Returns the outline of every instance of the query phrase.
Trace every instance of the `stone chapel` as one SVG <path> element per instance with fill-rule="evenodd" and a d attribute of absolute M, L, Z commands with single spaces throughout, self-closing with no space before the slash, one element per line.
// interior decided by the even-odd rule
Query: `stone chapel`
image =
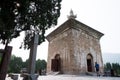
<path fill-rule="evenodd" d="M 100 72 L 103 73 L 103 63 L 101 50 L 100 43 L 100 39 L 103 35 L 104 34 L 100 32 L 80 22 L 75 19 L 76 17 L 73 13 L 73 12 L 71 9 L 70 16 L 68 16 L 68 20 L 65 22 L 60 26 L 52 32 L 46 37 L 49 43 L 48 50 L 47 70 L 47 73 L 52 72 L 59 72 L 65 74 L 84 74 L 88 72 L 95 72 L 95 62 L 97 62 L 100 66 Z"/>

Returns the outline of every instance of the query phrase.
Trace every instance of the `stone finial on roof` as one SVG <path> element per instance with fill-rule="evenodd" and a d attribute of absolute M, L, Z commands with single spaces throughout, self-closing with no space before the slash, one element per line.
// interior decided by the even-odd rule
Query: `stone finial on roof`
<path fill-rule="evenodd" d="M 78 16 L 74 15 L 74 14 L 72 9 L 71 8 L 70 15 L 69 14 L 68 19 L 74 19 Z"/>

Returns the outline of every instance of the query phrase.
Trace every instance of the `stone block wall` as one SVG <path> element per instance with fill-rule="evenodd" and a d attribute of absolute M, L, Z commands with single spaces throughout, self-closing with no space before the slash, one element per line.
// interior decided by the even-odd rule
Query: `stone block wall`
<path fill-rule="evenodd" d="M 78 21 L 73 20 L 69 20 L 61 26 L 52 33 L 51 36 L 48 36 L 49 40 L 48 38 L 49 43 L 48 52 L 47 71 L 48 73 L 52 71 L 51 68 L 52 58 L 53 60 L 58 53 L 60 56 L 61 63 L 61 67 L 60 72 L 68 74 L 76 74 L 85 73 L 89 71 L 88 69 L 88 65 L 89 63 L 91 64 L 90 68 L 92 72 L 95 72 L 95 62 L 99 63 L 100 67 L 100 72 L 103 73 L 103 66 L 102 55 L 100 45 L 100 38 L 103 34 L 99 32 L 98 32 L 91 28 L 83 24 L 78 22 Z M 87 58 L 91 57 L 90 61 L 88 64 L 89 59 Z"/>

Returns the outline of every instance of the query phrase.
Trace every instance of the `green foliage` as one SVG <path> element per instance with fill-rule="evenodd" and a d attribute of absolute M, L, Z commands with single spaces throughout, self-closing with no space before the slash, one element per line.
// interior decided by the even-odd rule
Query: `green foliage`
<path fill-rule="evenodd" d="M 105 63 L 107 64 L 104 64 L 104 70 L 106 71 L 110 71 L 112 68 L 118 76 L 118 73 L 120 76 L 120 64 L 118 63 L 111 63 L 113 64 L 109 63 Z"/>
<path fill-rule="evenodd" d="M 0 0 L 0 39 L 2 42 L 3 43 L 10 42 L 12 38 L 14 38 L 18 37 L 20 32 L 23 31 L 25 31 L 26 32 L 24 42 L 24 48 L 25 48 L 29 49 L 31 45 L 31 41 L 34 35 L 35 34 L 39 34 L 39 44 L 43 42 L 45 38 L 44 33 L 45 35 L 45 31 L 53 25 L 55 25 L 57 24 L 57 20 L 60 15 L 61 4 L 61 0 Z"/>
<path fill-rule="evenodd" d="M 1 52 L 0 55 L 0 63 L 1 65 L 2 56 Z"/>
<path fill-rule="evenodd" d="M 17 57 L 13 55 L 11 58 L 10 65 L 9 63 L 9 68 L 8 72 L 17 73 L 19 73 L 23 65 L 23 62 L 21 58 L 19 57 Z"/>
<path fill-rule="evenodd" d="M 24 68 L 28 68 L 28 58 L 24 63 L 21 58 L 22 57 L 16 57 L 14 54 L 13 56 L 12 54 L 11 59 L 9 66 L 8 72 L 11 73 L 20 73 L 21 69 Z M 47 68 L 46 67 L 47 64 L 45 60 L 40 60 L 39 58 L 36 62 L 36 71 L 40 70 L 41 68 L 42 70 Z"/>
<path fill-rule="evenodd" d="M 27 68 L 28 67 L 29 59 L 27 59 L 24 63 L 23 61 L 23 65 L 22 68 Z"/>
<path fill-rule="evenodd" d="M 16 25 L 15 19 L 17 15 L 15 14 L 15 10 L 17 10 L 17 7 L 15 2 L 18 0 L 15 1 L 15 0 L 10 1 L 12 0 L 0 0 L 0 41 L 4 44 L 8 43 L 6 42 L 9 41 L 7 42 L 12 41 L 10 40 L 14 37 L 16 37 L 12 35 L 16 33 L 16 31 L 14 30 Z"/>
<path fill-rule="evenodd" d="M 110 63 L 106 63 L 104 66 L 105 70 L 109 71 L 110 69 L 111 71 L 111 64 Z"/>
<path fill-rule="evenodd" d="M 41 70 L 47 69 L 46 68 L 46 66 L 47 64 L 45 60 L 40 60 L 39 58 L 36 62 L 36 71 Z"/>

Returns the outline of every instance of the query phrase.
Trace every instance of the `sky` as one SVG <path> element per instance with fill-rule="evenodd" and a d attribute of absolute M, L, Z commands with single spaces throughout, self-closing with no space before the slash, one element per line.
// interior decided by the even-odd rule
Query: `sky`
<path fill-rule="evenodd" d="M 50 29 L 46 31 L 46 35 L 47 35 L 55 29 L 60 25 L 66 21 L 70 11 L 72 9 L 75 15 L 77 15 L 76 21 L 77 20 L 99 31 L 103 33 L 105 35 L 101 38 L 100 42 L 101 44 L 101 48 L 102 54 L 109 53 L 119 53 L 120 55 L 120 48 L 119 44 L 120 38 L 120 30 L 120 0 L 63 0 L 61 4 L 61 14 L 58 20 L 58 25 L 53 27 Z M 10 45 L 14 47 L 13 48 L 12 54 L 16 55 L 14 56 L 22 57 L 22 58 L 24 61 L 29 58 L 29 52 L 28 50 L 20 49 L 19 48 L 24 36 L 22 32 L 21 35 L 21 36 L 15 39 L 13 39 Z M 37 55 L 36 59 L 43 59 L 47 60 L 48 48 L 48 42 L 46 39 L 46 41 L 42 43 L 42 44 L 38 46 L 37 51 Z"/>

